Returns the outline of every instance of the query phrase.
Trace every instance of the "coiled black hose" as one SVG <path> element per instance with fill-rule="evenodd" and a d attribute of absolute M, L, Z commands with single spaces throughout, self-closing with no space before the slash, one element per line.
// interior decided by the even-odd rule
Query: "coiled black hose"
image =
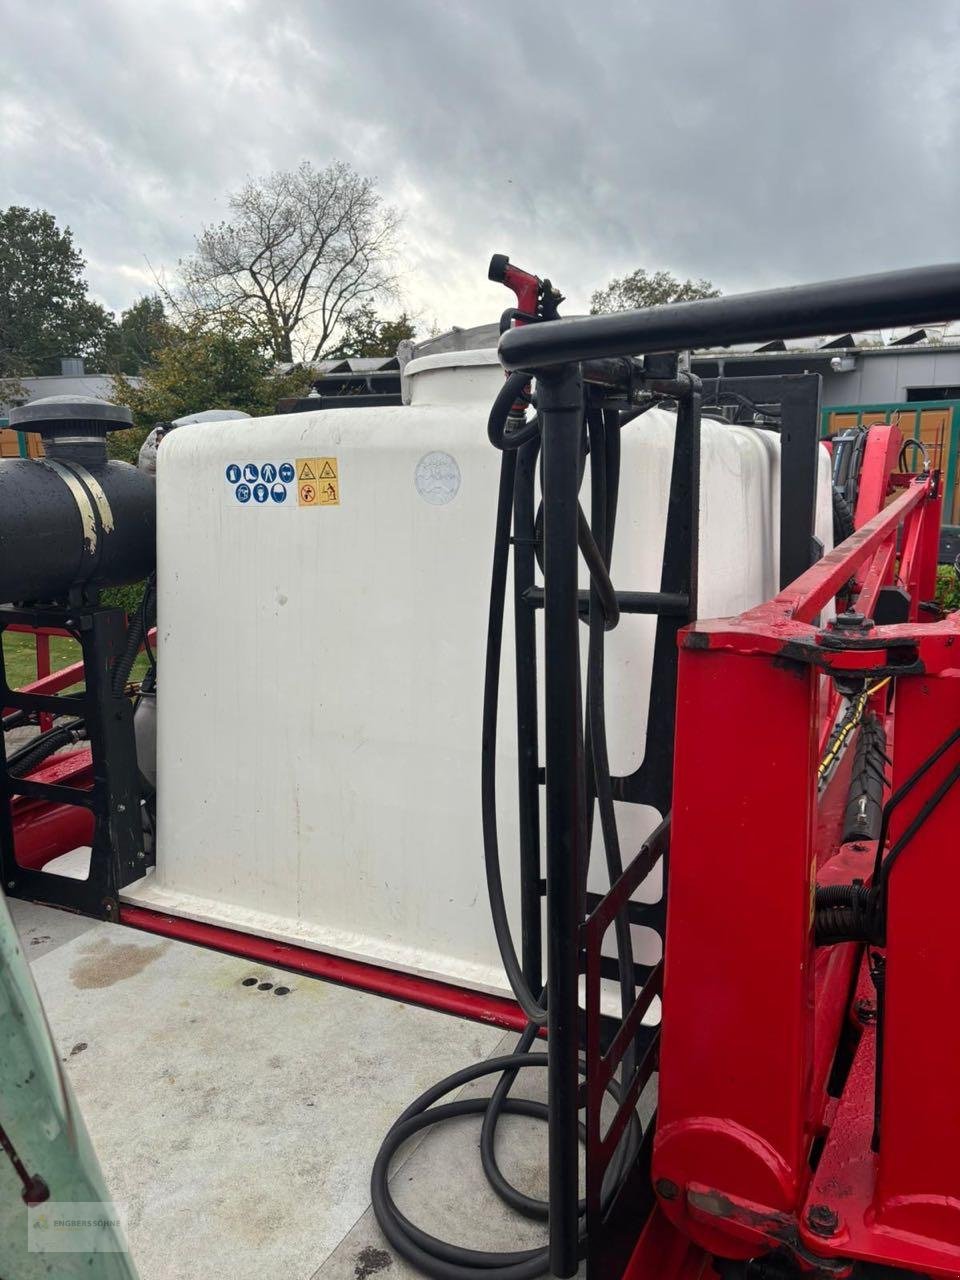
<path fill-rule="evenodd" d="M 880 892 L 863 884 L 818 886 L 815 898 L 815 944 L 821 946 L 845 942 L 879 943 L 882 935 L 880 916 Z"/>
<path fill-rule="evenodd" d="M 548 1016 L 543 994 L 535 995 L 526 982 L 513 940 L 503 892 L 496 813 L 496 749 L 501 655 L 518 447 L 539 438 L 538 421 L 509 426 L 511 411 L 527 387 L 528 376 L 516 373 L 506 380 L 490 413 L 488 437 L 502 453 L 488 624 L 483 706 L 481 806 L 486 877 L 496 940 L 510 985 L 529 1022 L 511 1053 L 468 1067 L 441 1080 L 412 1102 L 389 1130 L 376 1159 L 371 1180 L 371 1202 L 379 1224 L 392 1248 L 433 1280 L 531 1280 L 549 1268 L 549 1250 L 479 1251 L 457 1246 L 426 1233 L 399 1210 L 390 1192 L 389 1175 L 393 1154 L 412 1136 L 435 1123 L 467 1115 L 481 1115 L 480 1159 L 485 1176 L 496 1194 L 521 1215 L 546 1221 L 549 1203 L 525 1195 L 507 1181 L 497 1163 L 495 1148 L 496 1127 L 504 1114 L 522 1115 L 546 1121 L 550 1112 L 544 1103 L 509 1096 L 520 1069 L 547 1067 L 548 1054 L 531 1050 Z M 619 471 L 619 422 L 608 431 L 598 408 L 588 416 L 591 470 L 593 530 L 580 513 L 580 544 L 591 574 L 591 605 L 587 684 L 587 757 L 591 764 L 589 811 L 591 824 L 594 801 L 599 811 L 611 884 L 622 871 L 608 766 L 603 701 L 603 632 L 616 622 L 618 608 L 609 573 Z M 634 1116 L 608 1169 L 601 1198 L 607 1205 L 636 1152 L 641 1136 L 639 1119 Z M 631 1007 L 635 995 L 630 928 L 625 912 L 616 924 L 624 1017 Z M 462 1099 L 434 1106 L 441 1098 L 488 1074 L 500 1077 L 490 1097 Z M 632 1050 L 624 1057 L 623 1078 L 630 1080 Z M 619 1086 L 612 1080 L 607 1092 L 619 1099 Z M 581 890 L 585 895 L 587 867 L 583 867 Z"/>

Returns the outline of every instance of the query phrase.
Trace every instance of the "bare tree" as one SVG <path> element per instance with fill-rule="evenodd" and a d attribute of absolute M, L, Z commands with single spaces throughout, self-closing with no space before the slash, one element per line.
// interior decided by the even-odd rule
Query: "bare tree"
<path fill-rule="evenodd" d="M 250 181 L 229 200 L 232 217 L 216 225 L 205 227 L 197 239 L 195 254 L 178 264 L 185 308 L 207 316 L 238 318 L 280 362 L 302 359 L 317 359 L 347 309 L 375 296 L 391 296 L 396 292 L 392 267 L 400 218 L 397 212 L 383 203 L 372 179 L 363 177 L 341 161 L 318 170 L 306 161 L 293 171 L 274 173 L 264 180 Z"/>

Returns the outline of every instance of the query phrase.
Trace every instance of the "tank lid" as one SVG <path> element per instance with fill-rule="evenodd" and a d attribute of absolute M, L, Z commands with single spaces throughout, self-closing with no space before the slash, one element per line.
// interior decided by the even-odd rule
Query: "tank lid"
<path fill-rule="evenodd" d="M 109 431 L 131 426 L 133 421 L 131 410 L 127 406 L 116 405 L 94 397 L 69 395 L 55 395 L 34 400 L 12 409 L 9 415 L 9 424 L 11 428 L 28 432 L 38 432 L 49 438 L 70 434 L 102 435 Z"/>
<path fill-rule="evenodd" d="M 239 419 L 248 419 L 251 415 L 241 410 L 233 408 L 229 409 L 212 409 L 186 414 L 172 421 L 172 425 L 176 427 L 198 423 L 215 422 Z"/>
<path fill-rule="evenodd" d="M 455 369 L 480 366 L 499 366 L 500 362 L 497 347 L 490 347 L 441 352 L 418 357 L 408 362 L 403 372 L 408 377 L 432 370 Z"/>

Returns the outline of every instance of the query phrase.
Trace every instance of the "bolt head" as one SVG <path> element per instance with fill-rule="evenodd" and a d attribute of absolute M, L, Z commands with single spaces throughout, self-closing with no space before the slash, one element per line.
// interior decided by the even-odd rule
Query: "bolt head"
<path fill-rule="evenodd" d="M 677 1184 L 670 1179 L 662 1178 L 656 1181 L 655 1186 L 655 1190 L 660 1197 L 667 1200 L 671 1200 L 676 1199 L 679 1194 L 679 1188 Z"/>
<path fill-rule="evenodd" d="M 836 1212 L 827 1205 L 823 1204 L 817 1204 L 810 1207 L 807 1214 L 807 1224 L 815 1234 L 826 1237 L 834 1235 L 837 1231 L 839 1226 L 839 1218 Z"/>
<path fill-rule="evenodd" d="M 873 627 L 873 620 L 866 617 L 857 610 L 847 610 L 837 615 L 831 625 L 833 630 L 865 630 Z"/>

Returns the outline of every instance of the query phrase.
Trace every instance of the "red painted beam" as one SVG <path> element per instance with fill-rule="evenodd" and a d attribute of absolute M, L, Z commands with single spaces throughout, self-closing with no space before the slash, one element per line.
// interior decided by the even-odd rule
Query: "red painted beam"
<path fill-rule="evenodd" d="M 15 860 L 22 868 L 39 870 L 54 858 L 80 846 L 93 843 L 94 818 L 90 810 L 79 806 L 55 804 L 22 796 L 15 796 L 11 808 L 13 823 Z M 92 762 L 90 748 L 53 755 L 28 775 L 32 781 L 71 786 L 84 791 L 92 785 Z"/>
<path fill-rule="evenodd" d="M 862 463 L 855 513 L 855 528 L 859 529 L 881 510 L 891 487 L 891 475 L 896 472 L 899 454 L 903 444 L 903 437 L 898 425 L 891 423 L 873 424 L 868 431 Z"/>
<path fill-rule="evenodd" d="M 23 686 L 18 692 L 29 694 L 52 695 L 83 681 L 84 677 L 84 664 L 81 660 Z M 152 628 L 148 634 L 152 645 L 156 644 L 157 632 L 156 628 Z M 6 708 L 5 713 L 14 709 Z M 29 628 L 17 628 L 21 630 L 29 630 Z"/>
<path fill-rule="evenodd" d="M 512 1000 L 476 992 L 445 983 L 306 948 L 133 906 L 122 905 L 120 911 L 120 922 L 127 926 L 234 955 L 259 963 L 289 970 L 437 1011 L 519 1032 L 527 1026 L 527 1020 L 519 1006 Z"/>

